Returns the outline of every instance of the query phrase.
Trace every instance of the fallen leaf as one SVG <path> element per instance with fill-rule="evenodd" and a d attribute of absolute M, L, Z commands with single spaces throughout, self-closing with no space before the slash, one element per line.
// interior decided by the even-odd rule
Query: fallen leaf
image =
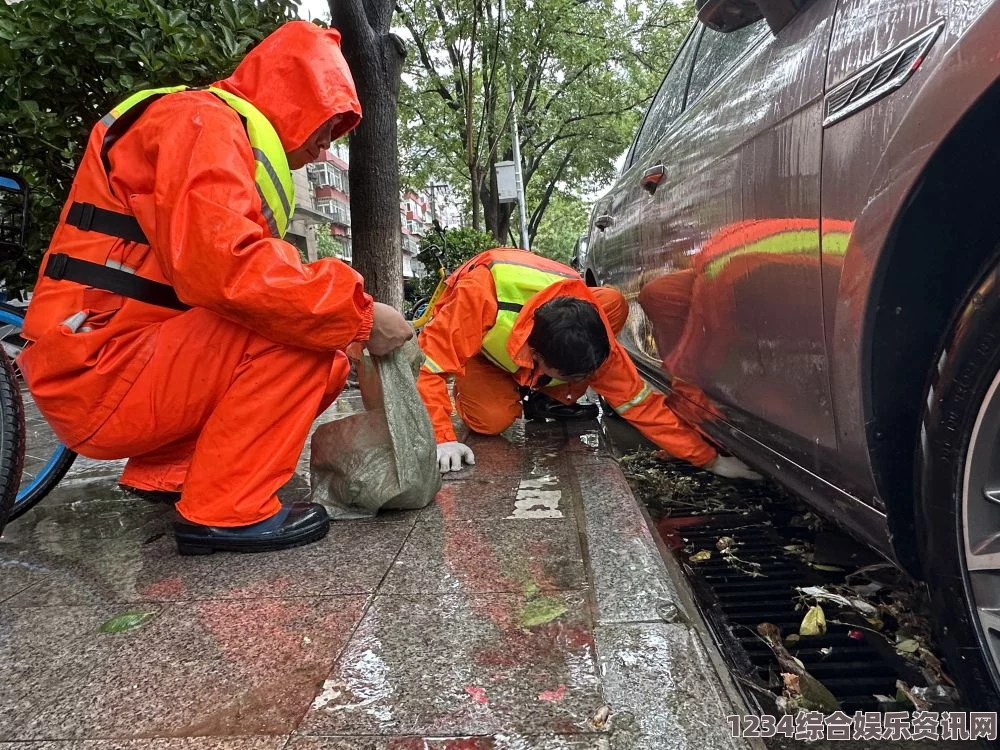
<path fill-rule="evenodd" d="M 734 538 L 729 536 L 723 536 L 718 539 L 716 543 L 716 548 L 721 551 L 726 550 L 734 546 L 736 543 Z"/>
<path fill-rule="evenodd" d="M 792 645 L 796 645 L 800 641 L 800 637 L 798 633 L 790 634 L 784 638 L 786 644 Z"/>
<path fill-rule="evenodd" d="M 844 572 L 844 569 L 842 568 L 830 565 L 815 563 L 809 563 L 813 568 L 825 572 Z"/>
<path fill-rule="evenodd" d="M 110 619 L 100 626 L 99 632 L 106 633 L 115 633 L 128 631 L 140 627 L 145 621 L 154 616 L 155 612 L 136 612 L 127 612 Z"/>
<path fill-rule="evenodd" d="M 607 725 L 608 719 L 610 718 L 612 709 L 610 705 L 605 704 L 598 709 L 589 721 L 591 726 L 597 729 L 604 729 Z"/>
<path fill-rule="evenodd" d="M 546 624 L 564 615 L 567 611 L 567 606 L 562 600 L 545 596 L 527 601 L 522 607 L 520 617 L 520 624 L 522 628 L 528 628 Z"/>
<path fill-rule="evenodd" d="M 848 632 L 848 636 L 852 639 L 857 640 L 864 640 L 865 637 L 863 632 L 857 629 L 853 629 Z"/>
<path fill-rule="evenodd" d="M 827 629 L 825 615 L 821 606 L 816 605 L 809 608 L 802 621 L 799 630 L 800 636 L 807 637 L 825 635 Z"/>
<path fill-rule="evenodd" d="M 915 639 L 907 638 L 897 643 L 896 648 L 897 652 L 911 654 L 916 652 L 919 648 L 919 644 Z"/>
<path fill-rule="evenodd" d="M 820 653 L 824 656 L 828 656 L 832 653 L 833 649 L 833 647 L 825 647 L 820 649 Z"/>
<path fill-rule="evenodd" d="M 689 559 L 691 563 L 696 563 L 703 562 L 709 560 L 711 557 L 711 552 L 707 550 L 702 550 L 692 555 Z"/>
<path fill-rule="evenodd" d="M 785 689 L 789 692 L 791 698 L 801 695 L 800 683 L 800 679 L 799 675 L 788 673 L 782 673 L 781 676 L 782 677 Z"/>

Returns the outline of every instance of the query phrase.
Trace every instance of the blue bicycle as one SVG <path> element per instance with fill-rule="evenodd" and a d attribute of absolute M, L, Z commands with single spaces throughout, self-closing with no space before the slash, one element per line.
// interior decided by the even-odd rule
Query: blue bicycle
<path fill-rule="evenodd" d="M 0 532 L 5 523 L 23 514 L 45 497 L 64 476 L 77 455 L 61 444 L 39 411 L 15 363 L 26 342 L 21 334 L 25 307 L 3 301 L 0 305 Z M 27 213 L 27 186 L 18 176 L 0 171 L 0 262 L 15 260 L 23 253 Z"/>

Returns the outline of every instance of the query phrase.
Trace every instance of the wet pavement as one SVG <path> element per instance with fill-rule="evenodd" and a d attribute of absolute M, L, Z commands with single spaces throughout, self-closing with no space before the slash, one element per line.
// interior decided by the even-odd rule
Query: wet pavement
<path fill-rule="evenodd" d="M 518 423 L 499 438 L 469 437 L 478 465 L 448 478 L 433 505 L 419 511 L 391 512 L 373 520 L 337 521 L 322 543 L 292 550 L 254 555 L 177 556 L 170 530 L 172 509 L 125 496 L 115 486 L 121 463 L 79 460 L 50 498 L 7 528 L 0 546 L 0 748 L 86 748 L 362 750 L 605 750 L 741 747 L 729 737 L 725 715 L 738 712 L 684 590 L 678 590 L 623 476 L 591 424 Z M 108 621 L 131 612 L 142 624 L 120 632 L 101 632 Z M 323 422 L 359 407 L 352 391 L 323 416 Z M 308 493 L 308 455 L 288 493 Z"/>

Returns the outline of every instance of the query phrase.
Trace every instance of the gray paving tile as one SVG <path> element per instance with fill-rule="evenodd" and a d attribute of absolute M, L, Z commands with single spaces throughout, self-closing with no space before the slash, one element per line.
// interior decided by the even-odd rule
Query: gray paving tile
<path fill-rule="evenodd" d="M 606 699 L 615 711 L 611 719 L 613 748 L 654 748 L 665 750 L 696 748 L 735 750 L 746 746 L 730 738 L 725 716 L 737 712 L 728 701 L 708 656 L 697 636 L 686 625 L 661 623 L 599 625 L 595 632 L 599 662 L 604 681 Z"/>
<path fill-rule="evenodd" d="M 323 596 L 372 592 L 385 575 L 412 528 L 412 523 L 371 523 L 353 522 L 335 522 L 325 538 L 316 544 L 259 555 L 225 555 L 223 564 L 211 572 L 202 584 L 212 598 L 253 598 L 277 596 Z"/>
<path fill-rule="evenodd" d="M 112 617 L 122 614 L 123 608 L 114 604 L 88 607 L 4 608 L 0 611 L 0 660 L 5 674 L 0 681 L 0 740 L 16 740 L 48 737 L 65 738 L 63 734 L 38 735 L 31 729 L 38 717 L 54 707 L 67 692 L 72 681 L 81 675 L 91 674 L 113 660 L 121 644 L 121 634 L 99 633 L 100 626 Z M 163 608 L 150 604 L 142 609 L 159 615 Z"/>
<path fill-rule="evenodd" d="M 585 520 L 586 541 L 597 606 L 596 618 L 599 623 L 656 621 L 675 621 L 681 617 L 678 595 L 647 524 L 619 468 L 610 462 L 595 463 L 573 458 L 571 463 L 576 473 Z"/>
<path fill-rule="evenodd" d="M 506 517 L 512 513 L 520 479 L 520 475 L 504 475 L 491 477 L 485 474 L 472 476 L 464 480 L 454 481 L 446 479 L 431 505 L 419 512 L 419 521 L 500 519 Z"/>
<path fill-rule="evenodd" d="M 62 542 L 56 551 L 51 547 L 37 551 L 22 550 L 23 556 L 50 570 L 52 574 L 5 602 L 5 606 L 15 607 L 88 605 L 104 602 L 181 601 L 211 597 L 217 589 L 213 573 L 223 564 L 224 556 L 184 557 L 178 555 L 172 536 L 165 533 L 145 544 L 132 540 L 126 543 L 113 545 L 87 540 L 74 543 Z"/>
<path fill-rule="evenodd" d="M 258 737 L 197 737 L 147 738 L 135 740 L 87 740 L 75 742 L 72 750 L 279 750 L 288 740 L 282 736 L 260 736 Z"/>
<path fill-rule="evenodd" d="M 566 519 L 550 520 L 456 521 L 418 524 L 390 570 L 379 593 L 454 593 L 523 592 L 527 590 L 570 590 L 586 586 L 586 577 L 575 523 Z"/>
<path fill-rule="evenodd" d="M 306 735 L 487 735 L 515 732 L 529 735 L 588 732 L 588 717 L 604 702 L 593 660 L 592 639 L 586 605 L 581 595 L 555 594 L 527 601 L 522 595 L 498 595 L 378 596 L 297 731 Z"/>
<path fill-rule="evenodd" d="M 609 750 L 608 738 L 600 736 L 568 735 L 530 736 L 513 734 L 500 734 L 492 736 L 462 737 L 336 737 L 292 737 L 285 750 Z"/>
<path fill-rule="evenodd" d="M 138 630 L 111 636 L 116 648 L 88 670 L 72 669 L 55 700 L 13 723 L 8 739 L 121 739 L 157 736 L 212 736 L 288 734 L 304 714 L 362 613 L 366 597 L 326 597 L 251 601 L 203 601 L 171 605 Z"/>

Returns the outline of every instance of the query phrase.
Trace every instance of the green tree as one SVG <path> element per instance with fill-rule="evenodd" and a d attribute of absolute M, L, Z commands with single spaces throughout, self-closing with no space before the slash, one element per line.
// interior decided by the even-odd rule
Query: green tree
<path fill-rule="evenodd" d="M 466 227 L 445 230 L 443 234 L 429 233 L 420 239 L 420 250 L 416 258 L 424 265 L 425 272 L 418 279 L 417 297 L 429 297 L 438 283 L 438 269 L 443 265 L 447 273 L 455 271 L 461 264 L 480 253 L 498 245 L 492 234 L 476 229 Z"/>
<path fill-rule="evenodd" d="M 315 226 L 318 259 L 341 257 L 343 250 L 343 246 L 341 242 L 333 239 L 328 223 Z"/>
<path fill-rule="evenodd" d="M 569 264 L 575 244 L 580 235 L 586 231 L 588 220 L 588 205 L 577 196 L 558 191 L 554 194 L 533 241 L 532 250 L 541 255 L 563 263 Z"/>
<path fill-rule="evenodd" d="M 513 81 L 528 207 L 529 238 L 537 236 L 554 196 L 583 196 L 607 185 L 614 173 L 614 163 L 629 144 L 645 110 L 693 19 L 693 4 L 636 0 L 509 0 L 506 19 L 499 19 L 495 0 L 399 0 L 397 18 L 411 33 L 415 53 L 406 69 L 400 98 L 401 140 L 405 158 L 404 169 L 417 184 L 434 176 L 456 185 L 467 184 L 472 227 L 488 229 L 500 241 L 507 242 L 514 204 L 499 204 L 493 163 L 512 157 L 507 71 Z"/>
<path fill-rule="evenodd" d="M 350 157 L 353 168 L 349 171 L 353 243 L 352 255 L 353 265 L 364 278 L 366 289 L 375 299 L 401 310 L 403 302 L 401 230 L 399 211 L 400 182 L 397 143 L 397 101 L 406 51 L 403 41 L 390 31 L 394 6 L 392 0 L 330 0 L 331 21 L 341 31 L 343 50 L 353 76 L 364 115 L 360 124 L 350 135 Z"/>
<path fill-rule="evenodd" d="M 26 257 L 5 274 L 9 290 L 32 285 L 39 260 L 54 227 L 92 126 L 110 109 L 136 90 L 163 85 L 205 85 L 228 75 L 249 48 L 285 21 L 295 17 L 297 0 L 85 0 L 32 0 L 11 5 L 0 3 L 0 157 L 0 166 L 20 173 L 31 185 L 30 222 Z"/>

